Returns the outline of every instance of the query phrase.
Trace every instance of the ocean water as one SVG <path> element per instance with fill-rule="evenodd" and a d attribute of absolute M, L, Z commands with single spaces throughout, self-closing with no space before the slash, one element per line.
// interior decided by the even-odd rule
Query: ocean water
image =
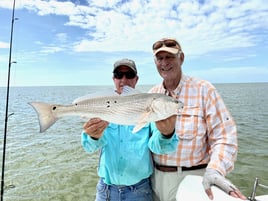
<path fill-rule="evenodd" d="M 57 201 L 93 201 L 95 196 L 95 188 L 98 178 L 97 174 L 98 154 L 87 154 L 82 148 L 80 142 L 80 134 L 85 120 L 78 117 L 71 117 L 58 120 L 53 126 L 43 133 L 39 133 L 39 126 L 37 116 L 32 107 L 26 103 L 33 101 L 40 101 L 54 103 L 70 104 L 77 97 L 100 90 L 110 88 L 113 86 L 87 86 L 69 87 L 10 87 L 9 112 L 10 115 L 8 121 L 5 168 L 5 182 L 4 201 L 46 201 L 50 200 Z M 229 109 L 237 124 L 239 137 L 239 150 L 235 168 L 227 177 L 248 197 L 252 190 L 254 181 L 257 176 L 260 180 L 260 183 L 268 185 L 268 89 L 268 83 L 258 83 L 254 84 L 215 84 Z M 0 149 L 2 156 L 5 112 L 6 90 L 3 86 L 0 90 L 0 123 Z M 257 195 L 268 194 L 268 190 L 258 187 Z M 152 86 L 139 86 L 140 90 L 145 92 Z"/>

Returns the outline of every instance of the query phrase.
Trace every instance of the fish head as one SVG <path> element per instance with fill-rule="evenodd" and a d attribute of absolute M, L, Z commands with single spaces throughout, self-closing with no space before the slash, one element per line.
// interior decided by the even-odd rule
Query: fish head
<path fill-rule="evenodd" d="M 154 98 L 153 102 L 152 103 L 152 108 L 153 110 L 157 115 L 159 119 L 165 119 L 173 115 L 177 115 L 182 112 L 183 107 L 183 103 L 180 101 L 172 97 L 162 94 L 160 94 L 160 96 Z"/>

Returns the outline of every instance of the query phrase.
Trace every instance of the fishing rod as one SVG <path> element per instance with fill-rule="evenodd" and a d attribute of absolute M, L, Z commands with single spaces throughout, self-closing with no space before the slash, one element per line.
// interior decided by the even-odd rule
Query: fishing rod
<path fill-rule="evenodd" d="M 9 115 L 8 113 L 9 97 L 10 79 L 10 71 L 12 63 L 17 63 L 11 61 L 12 48 L 13 32 L 14 21 L 18 19 L 16 18 L 14 18 L 15 8 L 15 0 L 13 2 L 12 16 L 11 27 L 10 41 L 9 54 L 8 77 L 7 82 L 6 102 L 6 106 L 5 119 L 5 123 L 3 145 L 3 150 L 2 165 L 2 169 L 1 186 L 1 201 L 3 201 L 4 189 L 4 182 L 5 164 L 5 159 L 6 147 L 7 129 L 7 124 L 9 116 L 13 114 L 13 113 Z"/>

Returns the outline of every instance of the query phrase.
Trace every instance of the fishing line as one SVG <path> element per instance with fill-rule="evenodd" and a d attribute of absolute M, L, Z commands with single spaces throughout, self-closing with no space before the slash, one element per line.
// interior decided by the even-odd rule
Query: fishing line
<path fill-rule="evenodd" d="M 5 156 L 6 151 L 6 147 L 7 129 L 7 125 L 9 116 L 13 114 L 8 114 L 9 98 L 10 80 L 10 74 L 11 66 L 13 63 L 17 63 L 14 61 L 12 61 L 12 49 L 13 33 L 14 21 L 18 19 L 16 18 L 14 18 L 15 10 L 15 0 L 13 2 L 12 14 L 11 27 L 10 38 L 9 57 L 8 74 L 7 83 L 6 98 L 6 102 L 5 121 L 4 133 L 3 142 L 3 152 L 2 163 L 2 167 L 1 186 L 1 201 L 3 201 L 4 189 L 4 182 L 5 164 L 5 160 L 6 154 Z"/>

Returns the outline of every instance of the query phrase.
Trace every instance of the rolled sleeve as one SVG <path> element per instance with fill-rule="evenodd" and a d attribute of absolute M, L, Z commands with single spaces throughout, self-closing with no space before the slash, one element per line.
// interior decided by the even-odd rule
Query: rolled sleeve
<path fill-rule="evenodd" d="M 177 149 L 178 144 L 179 140 L 174 130 L 174 132 L 171 138 L 167 138 L 161 134 L 159 130 L 156 128 L 155 124 L 151 124 L 152 129 L 152 136 L 150 137 L 148 145 L 150 150 L 154 153 L 157 154 L 165 154 L 175 152 Z"/>
<path fill-rule="evenodd" d="M 82 146 L 86 152 L 91 153 L 93 153 L 100 149 L 103 145 L 104 143 L 102 137 L 101 138 L 97 140 L 93 139 L 83 131 L 81 135 L 81 142 Z"/>

